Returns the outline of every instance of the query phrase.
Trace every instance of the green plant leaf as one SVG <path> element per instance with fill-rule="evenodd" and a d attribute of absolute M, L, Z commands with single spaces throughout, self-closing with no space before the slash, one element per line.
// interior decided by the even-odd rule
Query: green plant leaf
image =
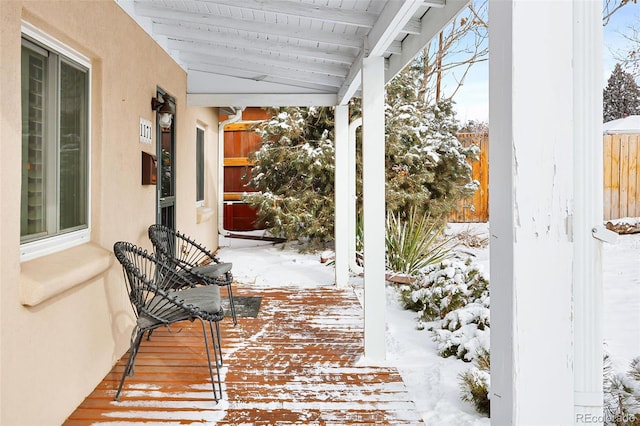
<path fill-rule="evenodd" d="M 427 213 L 419 213 L 415 206 L 410 211 L 407 217 L 403 219 L 399 213 L 388 213 L 386 225 L 387 268 L 395 273 L 406 274 L 410 276 L 417 276 L 421 270 L 430 265 L 438 263 L 452 256 L 453 237 L 444 237 L 444 225 L 434 221 Z"/>

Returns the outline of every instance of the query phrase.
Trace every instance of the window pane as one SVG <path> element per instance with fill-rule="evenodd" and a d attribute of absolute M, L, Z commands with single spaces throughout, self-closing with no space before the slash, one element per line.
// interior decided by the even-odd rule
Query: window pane
<path fill-rule="evenodd" d="M 204 130 L 197 127 L 196 152 L 196 194 L 197 196 L 196 201 L 203 201 L 205 197 L 204 196 Z"/>
<path fill-rule="evenodd" d="M 47 49 L 37 41 L 24 37 L 22 41 L 21 76 L 22 149 L 21 206 L 21 243 L 28 243 L 43 240 L 63 233 L 87 229 L 88 221 L 88 150 L 89 72 L 87 68 Z"/>
<path fill-rule="evenodd" d="M 174 188 L 173 161 L 173 155 L 172 132 L 168 131 L 161 131 L 161 164 L 160 168 L 161 172 L 161 197 L 169 197 L 175 195 Z"/>
<path fill-rule="evenodd" d="M 60 66 L 60 116 L 59 127 L 60 131 L 59 158 L 60 163 L 59 178 L 59 223 L 60 231 L 66 230 L 87 224 L 86 200 L 87 176 L 87 77 L 86 71 L 80 70 L 69 64 L 62 62 Z"/>
<path fill-rule="evenodd" d="M 21 211 L 21 236 L 35 236 L 46 232 L 46 218 L 45 165 L 46 157 L 45 134 L 45 107 L 47 103 L 46 95 L 47 57 L 24 46 L 22 50 L 21 77 L 22 103 L 22 177 L 21 182 L 22 188 Z"/>

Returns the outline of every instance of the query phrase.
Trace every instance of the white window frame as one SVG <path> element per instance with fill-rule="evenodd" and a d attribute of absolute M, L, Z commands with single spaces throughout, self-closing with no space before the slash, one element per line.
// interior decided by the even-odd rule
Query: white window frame
<path fill-rule="evenodd" d="M 90 241 L 91 225 L 91 144 L 92 102 L 91 98 L 92 76 L 91 62 L 89 58 L 76 51 L 28 22 L 22 21 L 21 29 L 22 35 L 32 39 L 41 44 L 47 49 L 74 61 L 87 68 L 88 87 L 87 100 L 88 109 L 87 114 L 87 190 L 86 198 L 87 220 L 87 227 L 79 230 L 31 241 L 20 245 L 20 262 L 26 261 L 67 249 Z"/>
<path fill-rule="evenodd" d="M 206 184 L 205 173 L 206 157 L 205 153 L 206 149 L 206 129 L 200 125 L 196 125 L 196 136 L 195 140 L 196 146 L 196 207 L 204 207 L 206 199 Z M 198 130 L 202 130 L 203 134 L 202 164 L 203 176 L 203 180 L 202 184 L 203 186 L 202 190 L 203 194 L 203 200 L 197 200 L 198 194 L 198 163 L 199 159 L 197 154 L 198 150 L 197 143 L 198 145 Z"/>

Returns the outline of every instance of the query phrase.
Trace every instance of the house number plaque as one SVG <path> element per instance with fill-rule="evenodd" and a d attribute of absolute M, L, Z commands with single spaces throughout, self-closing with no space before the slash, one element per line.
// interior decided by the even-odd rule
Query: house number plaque
<path fill-rule="evenodd" d="M 147 144 L 152 144 L 152 125 L 151 121 L 146 119 L 140 118 L 139 137 L 140 143 Z"/>

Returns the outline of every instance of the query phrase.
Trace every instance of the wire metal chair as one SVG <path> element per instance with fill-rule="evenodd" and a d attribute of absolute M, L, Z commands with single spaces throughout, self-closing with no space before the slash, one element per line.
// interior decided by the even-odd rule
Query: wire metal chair
<path fill-rule="evenodd" d="M 118 401 L 126 376 L 133 375 L 133 366 L 145 331 L 150 335 L 152 331 L 159 327 L 167 326 L 180 321 L 197 319 L 201 322 L 214 398 L 219 400 L 214 377 L 207 333 L 206 323 L 208 321 L 214 355 L 218 388 L 222 398 L 222 388 L 220 368 L 222 358 L 221 347 L 221 336 L 219 322 L 225 316 L 220 301 L 220 295 L 218 286 L 203 286 L 183 274 L 179 274 L 173 266 L 164 262 L 141 248 L 127 242 L 115 242 L 114 247 L 114 254 L 122 266 L 129 297 L 137 320 L 131 335 L 129 355 L 115 398 Z"/>
<path fill-rule="evenodd" d="M 233 277 L 231 271 L 232 263 L 222 262 L 208 249 L 186 235 L 169 227 L 159 224 L 149 226 L 148 233 L 157 257 L 168 263 L 173 263 L 176 268 L 188 274 L 192 274 L 194 280 L 226 287 L 228 293 L 229 307 L 234 325 L 237 325 L 237 319 L 232 288 Z"/>

